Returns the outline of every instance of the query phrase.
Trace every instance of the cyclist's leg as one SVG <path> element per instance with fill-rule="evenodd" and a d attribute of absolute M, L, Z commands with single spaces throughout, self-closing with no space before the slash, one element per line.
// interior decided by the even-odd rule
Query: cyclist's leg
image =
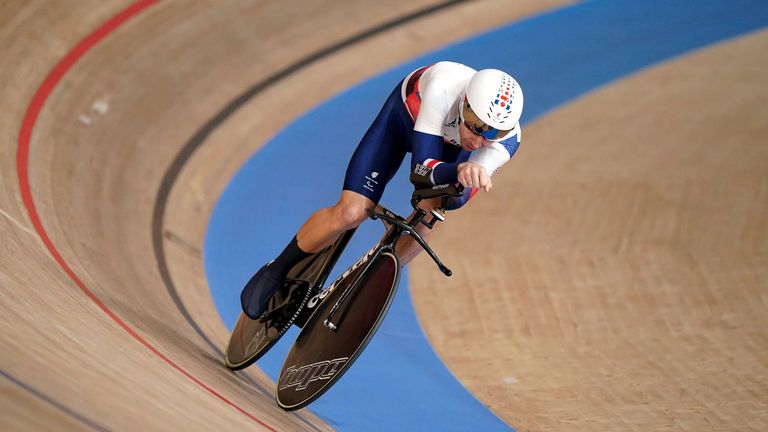
<path fill-rule="evenodd" d="M 366 208 L 372 208 L 379 200 L 387 183 L 395 174 L 407 151 L 407 140 L 410 140 L 408 119 L 400 94 L 399 84 L 393 91 L 355 151 L 348 167 L 343 190 L 340 198 L 336 205 L 316 212 L 304 223 L 297 234 L 279 256 L 270 263 L 262 267 L 241 292 L 241 304 L 244 311 L 250 318 L 256 318 L 265 310 L 269 299 L 281 285 L 290 268 L 312 253 L 317 252 L 329 245 L 343 232 L 359 225 L 366 217 Z"/>
<path fill-rule="evenodd" d="M 297 234 L 298 242 L 302 249 L 309 252 L 317 252 L 332 243 L 344 231 L 356 227 L 367 218 L 366 210 L 374 207 L 379 201 L 387 184 L 396 173 L 406 154 L 411 135 L 412 124 L 407 116 L 400 94 L 400 84 L 390 95 L 376 118 L 358 145 L 348 164 L 341 196 L 338 202 L 333 206 L 316 212 L 306 221 Z"/>
<path fill-rule="evenodd" d="M 300 248 L 310 253 L 318 252 L 332 243 L 345 231 L 356 227 L 366 219 L 366 209 L 374 207 L 375 203 L 367 197 L 353 191 L 343 190 L 338 202 L 334 206 L 318 210 L 302 225 L 296 236 Z"/>

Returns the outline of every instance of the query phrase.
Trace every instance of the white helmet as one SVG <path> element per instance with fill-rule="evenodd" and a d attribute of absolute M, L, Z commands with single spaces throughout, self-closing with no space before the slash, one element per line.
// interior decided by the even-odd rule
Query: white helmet
<path fill-rule="evenodd" d="M 473 132 L 490 140 L 503 139 L 517 125 L 522 113 L 524 100 L 522 90 L 518 82 L 508 74 L 502 71 L 494 69 L 485 69 L 475 73 L 467 84 L 461 117 L 465 125 Z"/>

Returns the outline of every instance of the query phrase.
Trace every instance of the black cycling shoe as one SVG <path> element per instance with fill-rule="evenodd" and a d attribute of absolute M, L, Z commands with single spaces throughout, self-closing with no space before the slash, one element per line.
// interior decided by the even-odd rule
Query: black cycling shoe
<path fill-rule="evenodd" d="M 268 264 L 264 266 L 251 278 L 242 291 L 240 296 L 243 312 L 251 319 L 257 319 L 267 310 L 270 299 L 273 295 L 283 284 L 284 278 L 274 273 Z"/>

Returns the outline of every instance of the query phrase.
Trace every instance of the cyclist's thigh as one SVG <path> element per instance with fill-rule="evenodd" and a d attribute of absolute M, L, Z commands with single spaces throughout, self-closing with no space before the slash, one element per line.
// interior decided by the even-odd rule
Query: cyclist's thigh
<path fill-rule="evenodd" d="M 376 118 L 360 142 L 351 159 L 347 169 L 343 189 L 361 194 L 374 202 L 378 203 L 387 184 L 397 171 L 407 152 L 407 144 L 412 134 L 413 125 L 408 117 L 400 96 L 399 87 L 392 93 Z"/>

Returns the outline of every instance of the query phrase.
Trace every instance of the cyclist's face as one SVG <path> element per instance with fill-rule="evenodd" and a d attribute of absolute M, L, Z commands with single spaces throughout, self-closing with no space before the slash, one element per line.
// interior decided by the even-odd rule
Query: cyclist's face
<path fill-rule="evenodd" d="M 491 145 L 493 142 L 486 139 L 483 136 L 477 135 L 470 130 L 462 123 L 461 123 L 459 128 L 459 132 L 461 144 L 464 149 L 468 151 L 473 151 L 477 149 Z"/>

